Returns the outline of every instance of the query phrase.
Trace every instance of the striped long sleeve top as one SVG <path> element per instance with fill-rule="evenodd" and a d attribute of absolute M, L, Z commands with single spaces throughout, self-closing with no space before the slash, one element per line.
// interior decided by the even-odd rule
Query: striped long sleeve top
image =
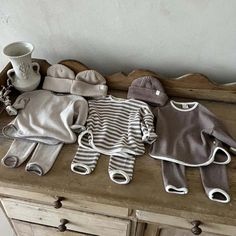
<path fill-rule="evenodd" d="M 154 142 L 157 136 L 154 130 L 154 123 L 153 125 L 154 116 L 146 103 L 133 99 L 122 99 L 114 97 L 110 95 L 104 98 L 88 101 L 89 107 L 89 112 L 87 122 L 87 127 L 86 131 L 82 132 L 78 138 L 79 145 L 83 147 L 92 149 L 107 155 L 119 155 L 124 157 L 126 155 L 142 155 L 145 151 L 144 143 L 148 143 L 150 144 Z"/>

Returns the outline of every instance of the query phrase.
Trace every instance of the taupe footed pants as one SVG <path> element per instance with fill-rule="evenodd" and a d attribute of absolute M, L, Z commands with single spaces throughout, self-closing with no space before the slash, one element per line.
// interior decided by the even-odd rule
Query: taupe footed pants
<path fill-rule="evenodd" d="M 230 159 L 230 155 L 225 149 L 219 149 L 215 154 L 215 161 L 207 166 L 200 167 L 200 172 L 202 184 L 206 194 L 210 200 L 226 203 L 230 201 L 228 180 L 227 175 L 226 164 Z M 163 161 L 161 162 L 162 168 L 162 173 L 164 186 L 166 191 L 170 193 L 183 194 L 187 194 L 188 190 L 186 182 L 185 170 L 185 166 L 171 162 Z"/>
<path fill-rule="evenodd" d="M 214 201 L 223 202 L 221 203 L 226 203 L 230 201 L 229 191 L 229 187 L 226 168 L 226 164 L 230 163 L 231 157 L 229 153 L 219 140 L 215 140 L 216 146 L 215 143 L 212 147 L 212 158 L 214 158 L 213 162 L 207 166 L 200 167 L 200 173 L 203 187 L 208 198 Z M 170 193 L 183 194 L 188 194 L 188 188 L 186 183 L 185 170 L 185 166 L 176 163 L 165 161 L 161 161 L 163 182 L 166 191 Z"/>
<path fill-rule="evenodd" d="M 207 166 L 200 167 L 200 172 L 202 184 L 206 194 L 210 200 L 226 203 L 230 201 L 229 190 L 228 180 L 227 175 L 226 165 L 222 165 L 213 163 Z M 185 166 L 170 162 L 162 161 L 162 173 L 164 186 L 166 191 L 170 193 L 181 194 L 188 194 L 188 188 L 186 182 L 185 170 Z"/>
<path fill-rule="evenodd" d="M 120 156 L 118 155 L 111 155 L 110 158 L 109 162 L 108 171 L 110 178 L 112 181 L 118 184 L 127 184 L 131 181 L 133 174 L 133 170 L 135 161 L 135 157 L 131 155 Z M 71 170 L 76 173 L 83 175 L 85 175 L 89 174 L 93 172 L 97 164 L 97 162 L 101 154 L 98 152 L 90 148 L 79 147 L 73 160 L 71 164 Z"/>
<path fill-rule="evenodd" d="M 31 157 L 25 168 L 26 171 L 34 173 L 40 176 L 44 175 L 50 170 L 54 163 L 63 145 L 63 143 L 62 143 L 55 145 L 49 145 L 41 143 L 34 142 L 21 139 L 15 139 L 11 145 L 8 151 L 1 161 L 4 166 L 7 167 L 11 168 L 15 168 L 19 166 L 31 155 Z"/>

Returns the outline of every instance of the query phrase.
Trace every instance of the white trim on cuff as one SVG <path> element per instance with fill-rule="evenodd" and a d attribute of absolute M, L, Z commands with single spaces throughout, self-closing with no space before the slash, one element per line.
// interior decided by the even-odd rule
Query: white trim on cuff
<path fill-rule="evenodd" d="M 172 185 L 169 185 L 165 186 L 165 188 L 166 192 L 171 193 L 178 194 L 182 194 L 180 195 L 186 194 L 188 193 L 188 189 L 184 187 L 178 188 Z M 172 192 L 171 190 L 172 188 Z"/>
<path fill-rule="evenodd" d="M 222 203 L 226 203 L 230 202 L 230 197 L 228 193 L 227 194 L 224 190 L 217 188 L 213 188 L 215 189 L 210 190 L 208 194 L 209 199 L 213 201 L 221 202 Z M 225 200 L 221 200 L 221 199 L 214 198 L 214 194 L 216 193 L 220 193 L 225 196 Z"/>
<path fill-rule="evenodd" d="M 71 166 L 71 170 L 76 173 L 83 175 L 87 175 L 91 173 L 92 171 L 90 167 L 82 163 L 72 163 Z M 81 171 L 75 169 L 79 167 L 81 167 L 86 171 L 81 172 L 83 171 Z"/>
<path fill-rule="evenodd" d="M 230 163 L 231 159 L 231 154 L 230 156 L 229 152 L 227 152 L 224 148 L 218 147 L 217 146 L 214 150 L 212 155 L 214 158 L 215 160 L 215 156 L 218 150 L 219 150 L 223 151 L 226 155 L 227 157 L 226 161 L 222 162 L 218 162 L 214 160 L 213 163 L 218 164 L 226 164 Z"/>
<path fill-rule="evenodd" d="M 127 173 L 121 170 L 109 170 L 109 174 L 112 181 L 118 184 L 127 184 L 129 183 L 131 179 Z M 123 181 L 122 180 L 120 181 L 116 180 L 114 177 L 116 174 L 121 175 L 126 179 Z"/>

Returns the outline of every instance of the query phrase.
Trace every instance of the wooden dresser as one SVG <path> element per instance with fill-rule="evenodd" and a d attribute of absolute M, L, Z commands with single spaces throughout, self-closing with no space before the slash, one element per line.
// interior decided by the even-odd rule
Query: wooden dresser
<path fill-rule="evenodd" d="M 173 236 L 210 235 L 227 235 L 236 236 L 236 157 L 232 157 L 232 162 L 228 165 L 231 199 L 230 204 L 223 204 L 210 201 L 205 194 L 202 188 L 198 169 L 188 169 L 187 176 L 189 187 L 189 194 L 183 196 L 165 193 L 163 186 L 160 167 L 160 162 L 145 155 L 137 159 L 134 172 L 134 177 L 131 183 L 127 185 L 117 185 L 110 180 L 108 174 L 108 158 L 102 156 L 94 173 L 88 176 L 83 176 L 73 173 L 70 169 L 70 165 L 77 148 L 77 144 L 64 146 L 51 171 L 43 177 L 41 177 L 24 172 L 24 165 L 16 169 L 7 169 L 0 165 L 0 188 L 1 204 L 15 231 L 17 236 L 58 236 L 62 235 L 71 236 L 89 235 L 110 236 Z M 134 79 L 144 75 L 152 75 L 160 79 L 169 95 L 181 100 L 198 100 L 218 116 L 226 126 L 231 134 L 236 138 L 236 84 L 226 85 L 217 85 L 208 80 L 205 76 L 198 74 L 189 74 L 176 79 L 165 79 L 153 72 L 145 70 L 137 70 L 127 75 L 119 73 L 107 77 L 107 81 L 111 94 L 121 97 L 126 97 L 127 88 Z M 77 72 L 87 69 L 85 65 L 76 61 L 68 60 L 60 62 Z M 5 139 L 0 133 L 0 157 L 3 157 L 11 144 L 11 140 Z M 0 129 L 12 119 L 3 111 L 0 115 Z M 44 60 L 35 59 L 41 65 L 41 74 L 45 75 L 50 64 Z M 5 84 L 7 79 L 6 72 L 11 66 L 7 65 L 5 69 L 0 73 L 0 84 Z"/>

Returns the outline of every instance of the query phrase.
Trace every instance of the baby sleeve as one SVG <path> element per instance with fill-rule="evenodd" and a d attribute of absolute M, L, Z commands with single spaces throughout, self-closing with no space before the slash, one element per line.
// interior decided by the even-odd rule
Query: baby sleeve
<path fill-rule="evenodd" d="M 14 108 L 18 110 L 23 109 L 24 109 L 28 102 L 29 102 L 30 98 L 28 97 L 28 93 L 24 93 L 20 95 L 19 95 L 15 101 L 13 105 Z"/>
<path fill-rule="evenodd" d="M 88 111 L 88 104 L 86 100 L 84 98 L 80 97 L 75 101 L 74 106 L 74 121 L 72 125 L 71 124 L 71 128 L 74 132 L 79 133 L 85 130 L 85 124 L 87 119 Z"/>
<path fill-rule="evenodd" d="M 236 150 L 236 142 L 233 138 L 229 133 L 225 127 L 220 120 L 218 120 L 216 116 L 206 108 L 202 106 L 201 107 L 201 121 L 205 129 L 209 135 L 213 137 L 222 142 L 223 145 L 227 145 L 232 150 Z"/>
<path fill-rule="evenodd" d="M 154 129 L 154 116 L 149 108 L 150 107 L 142 107 L 141 110 L 141 123 L 142 137 L 142 141 L 146 143 L 151 144 L 156 140 L 157 136 Z"/>
<path fill-rule="evenodd" d="M 223 125 L 217 125 L 216 127 L 215 125 L 212 131 L 212 136 L 213 136 L 219 140 L 223 143 L 229 146 L 231 149 L 232 150 L 236 149 L 236 142 L 227 131 Z"/>

